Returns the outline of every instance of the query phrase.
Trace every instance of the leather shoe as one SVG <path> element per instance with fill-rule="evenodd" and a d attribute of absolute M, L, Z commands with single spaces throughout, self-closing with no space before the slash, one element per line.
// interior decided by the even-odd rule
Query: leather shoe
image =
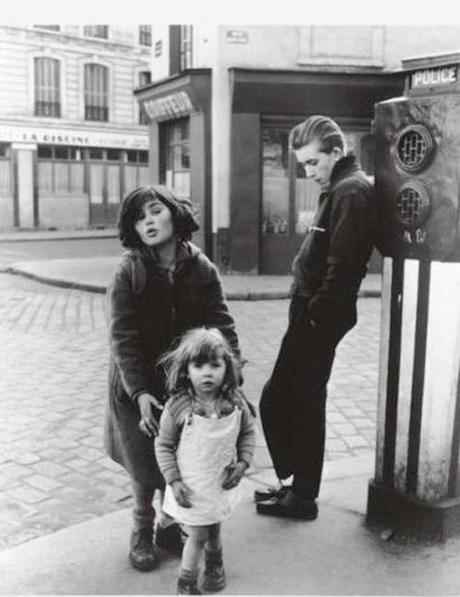
<path fill-rule="evenodd" d="M 254 500 L 256 503 L 268 500 L 276 497 L 280 497 L 285 494 L 289 490 L 293 488 L 287 485 L 283 485 L 277 488 L 273 487 L 269 487 L 265 490 L 254 490 Z"/>
<path fill-rule="evenodd" d="M 129 558 L 132 566 L 138 570 L 143 571 L 150 571 L 156 566 L 157 560 L 153 544 L 153 528 L 141 528 L 132 532 L 130 542 L 130 547 Z"/>
<path fill-rule="evenodd" d="M 260 514 L 288 518 L 307 520 L 313 520 L 317 518 L 318 514 L 318 508 L 315 499 L 307 499 L 296 496 L 290 488 L 283 495 L 264 501 L 256 503 L 257 512 Z"/>

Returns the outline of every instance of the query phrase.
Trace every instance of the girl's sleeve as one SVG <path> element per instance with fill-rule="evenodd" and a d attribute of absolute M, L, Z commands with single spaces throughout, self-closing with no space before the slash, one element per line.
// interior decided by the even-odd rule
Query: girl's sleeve
<path fill-rule="evenodd" d="M 120 373 L 122 383 L 126 392 L 131 399 L 135 400 L 138 395 L 144 392 L 151 392 L 151 382 L 148 372 L 148 366 L 140 348 L 140 338 L 136 308 L 136 297 L 132 291 L 131 282 L 126 262 L 122 262 L 115 273 L 107 291 L 107 311 L 110 349 Z"/>
<path fill-rule="evenodd" d="M 167 402 L 160 418 L 160 422 L 159 433 L 155 440 L 155 453 L 157 462 L 160 470 L 167 484 L 170 484 L 176 480 L 181 480 L 181 475 L 177 463 L 176 450 L 179 439 L 179 428 L 176 419 L 172 414 L 168 403 Z"/>
<path fill-rule="evenodd" d="M 255 447 L 255 426 L 254 417 L 251 413 L 246 403 L 242 408 L 241 427 L 237 442 L 237 446 L 238 460 L 246 463 L 248 467 L 250 466 L 253 458 Z"/>
<path fill-rule="evenodd" d="M 229 311 L 226 303 L 220 277 L 215 265 L 209 262 L 211 270 L 211 278 L 208 292 L 207 317 L 206 325 L 209 327 L 216 327 L 221 331 L 228 341 L 235 355 L 239 360 L 241 358 L 237 334 L 236 333 L 234 320 Z"/>

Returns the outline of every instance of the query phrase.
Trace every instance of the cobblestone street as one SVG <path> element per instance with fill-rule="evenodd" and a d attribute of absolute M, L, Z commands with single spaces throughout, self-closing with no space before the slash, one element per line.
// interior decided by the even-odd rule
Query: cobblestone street
<path fill-rule="evenodd" d="M 103 454 L 102 427 L 106 395 L 107 344 L 104 313 L 104 297 L 99 294 L 57 288 L 7 274 L 0 274 L 0 395 L 0 431 L 2 450 L 0 454 L 0 548 L 16 545 L 53 531 L 130 505 L 130 489 L 126 473 Z M 359 324 L 340 345 L 329 388 L 328 412 L 327 461 L 373 452 L 374 447 L 378 360 L 379 299 L 368 298 L 359 300 Z M 236 321 L 244 356 L 250 360 L 245 371 L 245 390 L 251 401 L 257 403 L 262 385 L 270 372 L 286 325 L 288 300 L 232 301 L 228 303 Z M 255 467 L 269 467 L 260 432 Z"/>

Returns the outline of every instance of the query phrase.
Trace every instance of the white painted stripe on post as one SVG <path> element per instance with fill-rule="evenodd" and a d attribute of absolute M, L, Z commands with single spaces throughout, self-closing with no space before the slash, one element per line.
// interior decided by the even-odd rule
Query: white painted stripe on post
<path fill-rule="evenodd" d="M 384 441 L 385 437 L 385 413 L 387 398 L 388 362 L 390 333 L 392 272 L 393 258 L 385 257 L 383 261 L 382 289 L 381 294 L 380 331 L 379 375 L 378 388 L 377 423 L 376 448 L 375 477 L 377 482 L 383 482 Z"/>
<path fill-rule="evenodd" d="M 460 359 L 460 264 L 433 262 L 431 270 L 431 279 L 429 301 L 427 344 L 422 416 L 421 436 L 418 467 L 417 497 L 427 501 L 432 501 L 447 497 L 449 474 Z"/>
<path fill-rule="evenodd" d="M 406 479 L 409 437 L 409 428 L 412 392 L 412 384 L 414 365 L 415 341 L 419 273 L 419 261 L 406 259 L 404 265 L 403 302 L 402 316 L 400 366 L 400 371 L 398 393 L 397 424 L 395 455 L 394 484 L 396 489 L 402 492 L 406 492 Z"/>

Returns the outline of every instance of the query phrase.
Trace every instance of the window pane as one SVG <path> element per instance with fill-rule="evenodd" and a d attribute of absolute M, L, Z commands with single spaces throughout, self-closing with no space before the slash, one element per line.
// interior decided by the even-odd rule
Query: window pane
<path fill-rule="evenodd" d="M 139 43 L 142 45 L 151 46 L 152 44 L 152 38 L 151 25 L 140 25 L 139 28 Z"/>
<path fill-rule="evenodd" d="M 84 194 L 84 163 L 69 163 L 70 180 L 69 187 L 71 193 L 78 194 Z"/>
<path fill-rule="evenodd" d="M 83 31 L 84 36 L 100 38 L 104 39 L 108 39 L 108 25 L 85 25 Z"/>
<path fill-rule="evenodd" d="M 148 163 L 148 151 L 145 151 L 141 150 L 138 152 L 139 156 L 139 162 L 142 163 Z"/>
<path fill-rule="evenodd" d="M 60 102 L 60 61 L 50 58 L 34 58 L 35 70 L 35 115 L 49 117 L 60 117 L 61 113 Z"/>
<path fill-rule="evenodd" d="M 53 162 L 38 162 L 38 186 L 40 195 L 53 194 Z"/>
<path fill-rule="evenodd" d="M 108 68 L 102 65 L 92 63 L 85 65 L 85 119 L 96 121 L 108 121 Z"/>
<path fill-rule="evenodd" d="M 68 149 L 67 147 L 57 146 L 55 148 L 55 158 L 58 159 L 68 159 Z"/>
<path fill-rule="evenodd" d="M 39 144 L 37 154 L 38 152 L 38 158 L 41 159 L 48 159 L 52 158 L 53 154 L 53 150 L 52 146 L 40 145 Z"/>
<path fill-rule="evenodd" d="M 124 170 L 125 186 L 124 193 L 127 193 L 134 189 L 138 186 L 137 173 L 137 167 L 132 165 L 126 165 Z"/>
<path fill-rule="evenodd" d="M 91 148 L 88 153 L 89 155 L 89 159 L 94 160 L 102 160 L 103 158 L 103 150 L 101 149 L 95 148 Z"/>
<path fill-rule="evenodd" d="M 120 156 L 121 154 L 120 150 L 107 149 L 107 160 L 118 161 L 120 160 Z"/>
<path fill-rule="evenodd" d="M 267 129 L 262 132 L 263 187 L 263 203 L 262 232 L 268 234 L 288 234 L 289 202 L 288 150 L 288 130 Z"/>
<path fill-rule="evenodd" d="M 139 181 L 139 185 L 146 185 L 150 184 L 150 173 L 148 168 L 147 167 L 139 166 L 138 171 Z"/>
<path fill-rule="evenodd" d="M 54 163 L 55 179 L 55 186 L 54 191 L 56 194 L 69 192 L 69 165 L 66 163 Z"/>
<path fill-rule="evenodd" d="M 113 204 L 118 204 L 120 201 L 120 166 L 117 164 L 107 165 L 107 181 L 108 203 Z"/>

